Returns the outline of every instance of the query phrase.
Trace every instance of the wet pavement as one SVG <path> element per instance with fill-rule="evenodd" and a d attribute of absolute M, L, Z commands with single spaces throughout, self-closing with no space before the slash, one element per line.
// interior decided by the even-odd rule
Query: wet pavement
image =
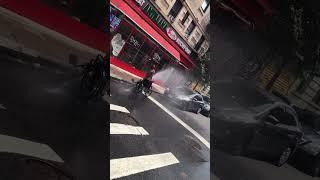
<path fill-rule="evenodd" d="M 143 135 L 123 134 L 114 134 L 110 135 L 110 156 L 111 162 L 123 159 L 127 161 L 133 157 L 145 157 L 145 163 L 137 163 L 130 166 L 123 167 L 118 164 L 114 169 L 122 170 L 122 174 L 115 170 L 113 172 L 118 173 L 116 177 L 120 177 L 120 179 L 162 179 L 166 180 L 187 179 L 201 179 L 203 180 L 210 179 L 210 150 L 190 132 L 167 113 L 149 99 L 145 97 L 141 94 L 137 96 L 132 92 L 134 85 L 129 83 L 116 80 L 111 80 L 111 93 L 110 104 L 113 104 L 125 107 L 130 113 L 111 111 L 110 118 L 111 123 L 124 124 L 142 128 L 148 133 Z M 162 95 L 154 93 L 150 95 L 168 109 L 201 135 L 205 139 L 209 142 L 210 122 L 209 118 L 199 115 L 191 114 L 188 112 L 184 112 L 168 105 Z M 150 157 L 145 156 L 152 155 L 158 156 L 163 154 L 162 159 L 158 160 L 163 164 L 149 170 L 143 166 Z M 171 163 L 173 158 L 179 162 Z M 170 154 L 170 158 L 166 157 L 164 161 L 164 156 Z M 155 159 L 153 165 L 157 163 Z"/>
<path fill-rule="evenodd" d="M 64 162 L 64 163 L 78 179 L 105 179 L 109 177 L 107 169 L 108 140 L 107 131 L 108 111 L 109 107 L 106 101 L 99 101 L 86 103 L 79 100 L 79 74 L 72 71 L 63 70 L 56 67 L 45 66 L 40 63 L 31 63 L 14 58 L 0 55 L 0 102 L 1 106 L 0 111 L 0 134 L 25 140 L 36 143 L 47 144 Z M 0 163 L 1 168 L 10 166 L 7 161 L 4 165 Z M 17 173 L 14 169 L 10 169 L 9 174 Z M 21 147 L 22 152 L 24 147 Z M 2 178 L 0 173 L 0 180 Z"/>

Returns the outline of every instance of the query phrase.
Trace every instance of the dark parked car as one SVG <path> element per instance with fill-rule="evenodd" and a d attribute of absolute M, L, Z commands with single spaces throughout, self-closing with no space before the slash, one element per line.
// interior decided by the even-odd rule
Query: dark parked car
<path fill-rule="evenodd" d="M 320 176 L 320 115 L 311 111 L 295 107 L 296 111 L 297 111 L 299 119 L 302 125 L 302 128 L 304 135 L 299 146 L 292 159 L 290 163 L 291 164 L 298 169 L 311 176 L 318 177 Z"/>
<path fill-rule="evenodd" d="M 210 115 L 210 98 L 207 96 L 202 96 L 204 101 L 204 105 L 202 110 L 201 113 L 202 114 L 207 117 L 211 116 Z"/>
<path fill-rule="evenodd" d="M 244 156 L 268 162 L 278 166 L 285 164 L 291 158 L 297 147 L 298 143 L 302 136 L 301 126 L 298 120 L 297 114 L 293 108 L 276 97 L 272 96 L 265 92 L 259 90 L 249 82 L 242 80 L 229 80 L 231 81 L 218 82 L 214 83 L 215 89 L 214 97 L 216 110 L 213 114 L 213 135 L 216 148 L 234 155 Z"/>
<path fill-rule="evenodd" d="M 202 110 L 204 106 L 204 102 L 203 97 L 199 94 L 186 87 L 178 87 L 173 89 L 172 89 L 165 92 L 165 93 L 168 97 L 170 101 L 170 102 L 184 110 L 189 111 L 196 113 L 200 113 Z"/>

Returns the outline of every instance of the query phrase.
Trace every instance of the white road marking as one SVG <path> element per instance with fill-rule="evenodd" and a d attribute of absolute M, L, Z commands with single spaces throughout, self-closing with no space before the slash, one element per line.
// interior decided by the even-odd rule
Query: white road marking
<path fill-rule="evenodd" d="M 34 142 L 14 137 L 5 135 L 0 135 L 0 152 L 14 153 L 19 154 L 35 157 L 47 160 L 59 162 L 63 163 L 64 162 L 61 157 L 57 154 L 47 145 Z"/>
<path fill-rule="evenodd" d="M 126 158 L 114 159 L 110 160 L 110 179 L 114 179 L 119 178 L 146 171 L 163 167 L 179 163 L 178 159 L 171 153 L 164 153 L 162 154 L 146 155 L 142 156 L 130 157 Z"/>
<path fill-rule="evenodd" d="M 206 140 L 198 133 L 194 130 L 188 125 L 185 123 L 179 118 L 171 112 L 165 107 L 153 98 L 150 96 L 148 96 L 148 100 L 149 99 L 153 102 L 168 114 L 179 123 L 195 136 L 207 147 L 210 149 L 210 143 Z"/>
<path fill-rule="evenodd" d="M 143 127 L 127 125 L 123 124 L 115 123 L 110 123 L 110 133 L 111 135 L 122 134 L 139 135 L 149 135 L 149 134 Z"/>
<path fill-rule="evenodd" d="M 110 104 L 110 110 L 123 112 L 126 113 L 131 113 L 124 107 L 112 104 Z"/>
<path fill-rule="evenodd" d="M 0 109 L 6 110 L 7 108 L 2 104 L 0 104 Z"/>

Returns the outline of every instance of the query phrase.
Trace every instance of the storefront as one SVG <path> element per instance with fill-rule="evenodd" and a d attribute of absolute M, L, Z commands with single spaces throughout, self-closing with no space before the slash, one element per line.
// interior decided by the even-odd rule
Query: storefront
<path fill-rule="evenodd" d="M 127 64 L 137 70 L 137 71 L 146 72 L 154 65 L 156 66 L 156 72 L 167 69 L 174 69 L 180 72 L 188 73 L 186 72 L 193 68 L 193 64 L 184 59 L 179 51 L 171 45 L 172 43 L 163 38 L 163 36 L 149 26 L 144 27 L 138 26 L 137 22 L 134 22 L 134 17 L 128 17 L 129 13 L 125 14 L 113 5 L 110 8 L 110 18 L 111 52 L 110 54 L 112 58 L 115 58 Z M 186 78 L 181 77 L 184 73 L 178 73 L 179 75 L 173 72 L 171 77 L 166 78 L 166 84 L 174 84 Z M 126 4 L 123 0 L 121 5 Z M 145 21 L 143 25 L 147 24 Z M 183 49 L 180 49 L 181 52 Z"/>

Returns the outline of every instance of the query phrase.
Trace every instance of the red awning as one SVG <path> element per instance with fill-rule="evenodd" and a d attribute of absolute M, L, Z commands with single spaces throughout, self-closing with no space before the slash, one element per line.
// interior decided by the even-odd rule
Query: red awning
<path fill-rule="evenodd" d="M 129 6 L 126 2 L 117 0 L 111 0 L 111 4 L 114 6 L 119 10 L 131 20 L 139 27 L 143 30 L 151 37 L 160 45 L 170 53 L 175 58 L 190 67 L 190 63 L 185 62 L 181 56 L 180 52 L 176 49 L 163 37 L 150 25 L 135 11 Z"/>

